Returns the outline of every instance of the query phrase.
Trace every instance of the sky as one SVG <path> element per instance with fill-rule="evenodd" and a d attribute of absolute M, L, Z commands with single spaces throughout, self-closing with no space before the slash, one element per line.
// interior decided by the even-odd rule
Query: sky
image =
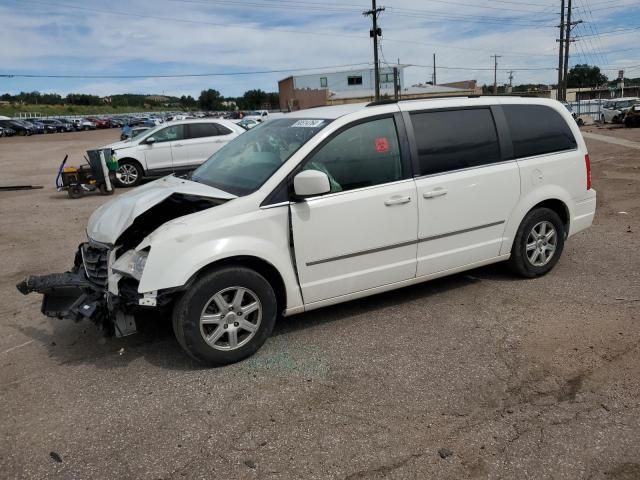
<path fill-rule="evenodd" d="M 136 93 L 198 96 L 202 89 L 215 88 L 225 96 L 238 96 L 253 88 L 276 92 L 278 80 L 293 74 L 345 69 L 344 65 L 364 65 L 372 62 L 372 44 L 369 34 L 371 18 L 361 14 L 372 5 L 366 0 L 0 0 L 0 93 L 28 91 L 106 95 L 121 93 Z M 383 34 L 381 41 L 381 62 L 416 65 L 405 70 L 405 85 L 430 81 L 433 52 L 436 57 L 438 83 L 472 79 L 488 84 L 493 82 L 493 54 L 498 55 L 498 84 L 508 83 L 509 70 L 513 70 L 513 83 L 554 83 L 557 78 L 557 46 L 560 0 L 377 0 L 385 9 L 378 18 Z M 627 77 L 640 77 L 640 0 L 573 0 L 572 19 L 584 21 L 572 30 L 578 40 L 571 44 L 570 66 L 579 63 L 597 64 L 612 79 L 624 67 Z M 58 75 L 127 76 L 212 74 L 222 75 L 173 78 L 6 78 L 1 75 Z M 252 73 L 273 70 L 296 70 L 300 72 Z"/>

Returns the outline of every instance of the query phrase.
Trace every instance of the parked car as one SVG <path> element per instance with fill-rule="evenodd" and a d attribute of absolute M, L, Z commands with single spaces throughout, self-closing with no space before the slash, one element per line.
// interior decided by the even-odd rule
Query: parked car
<path fill-rule="evenodd" d="M 506 260 L 516 274 L 530 279 L 547 273 L 559 262 L 565 241 L 593 223 L 597 193 L 592 189 L 589 156 L 582 135 L 568 111 L 553 99 L 479 97 L 405 101 L 381 105 L 342 105 L 294 112 L 244 133 L 214 154 L 187 179 L 169 176 L 119 196 L 93 213 L 87 226 L 88 241 L 80 245 L 72 271 L 64 276 L 31 277 L 17 286 L 23 292 L 45 292 L 44 314 L 75 319 L 90 317 L 120 335 L 135 333 L 135 311 L 171 308 L 176 339 L 190 356 L 211 366 L 236 362 L 256 352 L 268 338 L 278 315 L 292 315 Z M 533 299 L 540 296 L 537 282 L 528 286 Z"/>
<path fill-rule="evenodd" d="M 640 127 L 640 101 L 628 109 L 624 118 L 624 123 L 625 127 L 629 128 L 634 127 Z"/>
<path fill-rule="evenodd" d="M 11 129 L 18 135 L 29 136 L 34 133 L 34 127 L 28 123 L 20 120 L 0 120 L 0 126 L 7 127 Z"/>
<path fill-rule="evenodd" d="M 5 126 L 0 126 L 0 128 L 2 131 L 2 136 L 9 137 L 14 136 L 16 132 L 12 128 Z"/>
<path fill-rule="evenodd" d="M 268 116 L 269 114 L 267 110 L 260 110 L 256 111 L 252 111 L 246 112 L 242 118 L 245 119 L 250 119 L 255 120 L 259 122 L 265 120 Z"/>
<path fill-rule="evenodd" d="M 94 117 L 87 117 L 87 121 L 88 120 L 96 125 L 94 126 L 99 129 L 104 128 L 110 128 L 109 122 L 107 119 Z"/>
<path fill-rule="evenodd" d="M 119 168 L 116 174 L 116 185 L 122 187 L 136 186 L 145 177 L 155 177 L 165 175 L 172 172 L 189 172 L 201 164 L 213 153 L 245 131 L 231 122 L 223 120 L 202 119 L 174 122 L 155 127 L 129 141 L 128 140 L 109 145 L 102 148 L 111 148 L 119 163 Z"/>
<path fill-rule="evenodd" d="M 78 129 L 76 124 L 72 122 L 72 121 L 65 118 L 59 118 L 61 119 L 56 119 L 65 126 L 66 131 L 74 131 Z"/>
<path fill-rule="evenodd" d="M 246 130 L 248 130 L 260 124 L 261 123 L 257 120 L 248 118 L 244 118 L 238 122 L 236 124 L 242 127 Z"/>
<path fill-rule="evenodd" d="M 55 133 L 56 129 L 47 126 L 38 118 L 26 118 L 22 121 L 26 122 L 33 127 L 35 133 L 39 134 L 50 133 Z"/>
<path fill-rule="evenodd" d="M 561 101 L 561 102 L 565 108 L 569 111 L 576 122 L 579 126 L 584 126 L 584 121 L 583 119 L 578 117 L 578 116 L 569 103 L 564 101 Z"/>
<path fill-rule="evenodd" d="M 626 112 L 629 108 L 639 101 L 640 99 L 636 97 L 627 97 L 605 102 L 602 109 L 601 118 L 602 123 L 622 123 Z"/>
<path fill-rule="evenodd" d="M 76 126 L 77 131 L 78 130 L 82 130 L 86 131 L 90 130 L 94 130 L 97 128 L 95 123 L 87 119 L 74 119 L 73 122 Z"/>
<path fill-rule="evenodd" d="M 62 132 L 71 131 L 71 128 L 59 121 L 55 119 L 42 119 L 41 122 L 46 125 L 48 125 L 54 128 L 56 132 Z"/>
<path fill-rule="evenodd" d="M 127 140 L 127 139 L 136 137 L 144 132 L 148 131 L 150 127 L 146 127 L 142 126 L 143 127 L 130 127 L 129 126 L 130 130 L 128 133 L 124 131 L 122 132 L 120 137 L 121 141 Z"/>

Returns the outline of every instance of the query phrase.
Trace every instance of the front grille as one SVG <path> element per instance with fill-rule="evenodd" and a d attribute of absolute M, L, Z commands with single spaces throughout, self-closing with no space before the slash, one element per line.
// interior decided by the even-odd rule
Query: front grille
<path fill-rule="evenodd" d="M 109 249 L 95 246 L 85 242 L 81 247 L 82 258 L 85 271 L 88 279 L 92 282 L 103 287 L 107 287 L 108 277 L 108 261 Z"/>

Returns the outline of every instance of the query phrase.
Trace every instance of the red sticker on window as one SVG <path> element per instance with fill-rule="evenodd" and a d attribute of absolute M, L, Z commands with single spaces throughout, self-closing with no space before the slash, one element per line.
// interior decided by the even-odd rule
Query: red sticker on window
<path fill-rule="evenodd" d="M 389 142 L 387 138 L 385 137 L 379 137 L 375 139 L 375 147 L 377 152 L 381 153 L 385 153 L 389 151 Z"/>

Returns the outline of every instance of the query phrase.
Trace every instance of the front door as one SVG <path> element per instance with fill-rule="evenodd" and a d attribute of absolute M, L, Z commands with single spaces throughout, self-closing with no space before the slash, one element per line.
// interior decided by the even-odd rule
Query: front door
<path fill-rule="evenodd" d="M 414 278 L 416 269 L 417 213 L 416 186 L 403 165 L 394 118 L 389 117 L 369 121 L 346 128 L 329 140 L 305 162 L 303 169 L 317 169 L 328 174 L 331 185 L 331 193 L 292 204 L 291 211 L 296 264 L 304 301 L 308 304 Z"/>
<path fill-rule="evenodd" d="M 141 145 L 144 150 L 148 173 L 155 174 L 170 173 L 173 169 L 173 163 L 172 144 L 183 139 L 183 125 L 172 125 L 155 132 L 148 138 L 153 137 L 155 141 L 152 143 L 145 143 L 146 139 Z"/>

